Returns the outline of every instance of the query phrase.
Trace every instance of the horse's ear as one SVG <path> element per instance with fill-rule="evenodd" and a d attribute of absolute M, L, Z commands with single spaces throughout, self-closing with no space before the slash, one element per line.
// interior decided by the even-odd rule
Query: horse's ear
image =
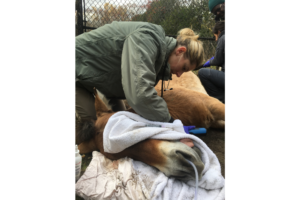
<path fill-rule="evenodd" d="M 102 100 L 100 98 L 95 87 L 92 89 L 94 90 L 95 100 L 95 106 L 97 117 L 98 117 L 103 113 L 109 113 L 113 111 L 109 110 Z"/>

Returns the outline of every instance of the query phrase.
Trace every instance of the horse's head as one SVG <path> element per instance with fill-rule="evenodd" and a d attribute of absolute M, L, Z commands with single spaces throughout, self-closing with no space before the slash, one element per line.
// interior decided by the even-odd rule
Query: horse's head
<path fill-rule="evenodd" d="M 171 141 L 148 139 L 138 143 L 122 151 L 122 152 L 113 154 L 104 152 L 103 145 L 103 131 L 108 120 L 114 113 L 113 111 L 107 108 L 107 107 L 98 95 L 97 91 L 94 88 L 95 100 L 95 105 L 97 120 L 95 121 L 88 121 L 87 126 L 91 134 L 90 140 L 85 139 L 86 142 L 81 143 L 78 147 L 81 153 L 89 153 L 85 151 L 99 150 L 104 155 L 108 158 L 114 160 L 125 157 L 129 157 L 135 160 L 141 161 L 158 169 L 163 172 L 167 176 L 171 176 L 181 180 L 190 180 L 195 178 L 195 173 L 193 168 L 186 159 L 192 161 L 195 165 L 198 171 L 199 176 L 197 177 L 200 179 L 202 175 L 201 174 L 204 166 L 201 160 L 200 151 L 195 147 L 191 148 L 185 144 L 178 141 Z"/>

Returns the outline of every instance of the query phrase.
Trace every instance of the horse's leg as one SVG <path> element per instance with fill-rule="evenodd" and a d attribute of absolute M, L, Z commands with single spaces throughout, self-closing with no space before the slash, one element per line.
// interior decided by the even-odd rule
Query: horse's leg
<path fill-rule="evenodd" d="M 222 120 L 226 121 L 226 104 L 223 103 L 217 99 L 213 97 L 207 96 L 206 96 L 205 100 L 205 104 L 211 113 L 214 117 L 215 121 Z"/>
<path fill-rule="evenodd" d="M 225 127 L 225 121 L 223 120 L 219 120 L 215 121 L 215 122 L 211 124 L 211 128 L 224 129 Z"/>

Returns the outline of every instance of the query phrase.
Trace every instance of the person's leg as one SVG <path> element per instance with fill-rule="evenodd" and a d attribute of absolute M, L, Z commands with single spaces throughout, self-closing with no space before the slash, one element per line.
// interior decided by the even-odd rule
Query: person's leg
<path fill-rule="evenodd" d="M 76 116 L 82 119 L 83 118 L 91 118 L 95 120 L 97 119 L 96 114 L 95 105 L 95 99 L 93 93 L 92 93 L 85 89 L 81 87 L 76 86 L 76 103 L 75 101 L 76 107 Z"/>
<path fill-rule="evenodd" d="M 207 68 L 201 68 L 198 73 L 198 77 L 200 78 L 201 82 L 208 94 L 208 95 L 216 98 L 225 103 L 225 73 L 221 71 L 211 69 Z"/>
<path fill-rule="evenodd" d="M 118 111 L 125 111 L 126 109 L 125 105 L 123 101 L 124 100 L 116 99 L 110 99 L 109 103 L 111 106 L 113 111 L 117 112 Z"/>

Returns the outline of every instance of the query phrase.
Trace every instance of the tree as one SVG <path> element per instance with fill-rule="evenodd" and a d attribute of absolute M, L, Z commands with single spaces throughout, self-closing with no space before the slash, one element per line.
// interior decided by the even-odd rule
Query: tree
<path fill-rule="evenodd" d="M 144 21 L 153 23 L 161 25 L 164 28 L 166 35 L 176 35 L 179 30 L 183 28 L 190 28 L 194 30 L 201 37 L 205 37 L 212 38 L 213 36 L 212 30 L 215 24 L 214 17 L 210 12 L 208 8 L 208 0 L 194 0 L 190 2 L 185 1 L 181 0 L 155 0 L 149 1 L 146 5 L 147 11 L 143 14 L 137 15 L 132 18 L 132 21 Z M 211 57 L 214 55 L 216 43 L 210 40 L 202 40 L 205 53 L 205 60 Z"/>
<path fill-rule="evenodd" d="M 188 27 L 191 28 L 199 33 L 201 37 L 213 37 L 212 30 L 214 23 L 213 17 L 208 8 L 208 0 L 194 1 L 189 2 L 180 0 L 155 0 L 151 1 L 149 0 L 146 6 L 147 10 L 144 14 L 138 15 L 132 18 L 132 21 L 145 21 L 161 25 L 164 29 L 167 34 L 172 35 L 176 35 L 179 29 Z"/>

